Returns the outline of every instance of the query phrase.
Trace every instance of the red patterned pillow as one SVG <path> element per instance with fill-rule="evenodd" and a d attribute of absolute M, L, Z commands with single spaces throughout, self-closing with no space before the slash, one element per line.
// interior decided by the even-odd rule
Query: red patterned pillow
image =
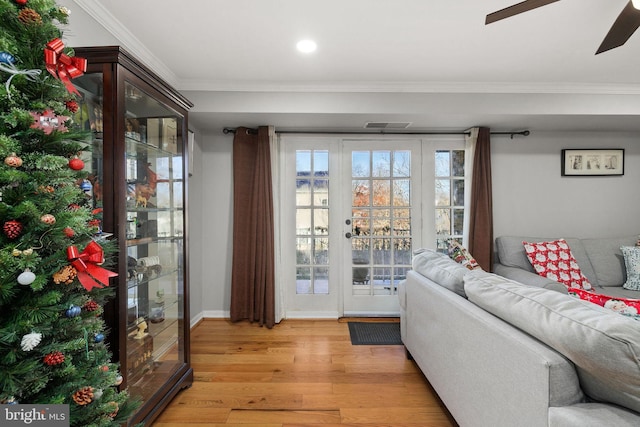
<path fill-rule="evenodd" d="M 539 275 L 564 284 L 570 288 L 575 288 L 587 290 L 591 290 L 592 286 L 588 280 L 582 273 L 577 263 L 575 258 L 572 254 L 568 244 L 564 239 L 559 239 L 554 241 L 533 243 L 522 241 L 528 258 L 535 270 Z"/>
<path fill-rule="evenodd" d="M 610 309 L 621 314 L 636 318 L 640 321 L 640 299 L 631 299 L 615 297 L 604 295 L 573 288 L 569 290 L 569 294 L 579 298 Z"/>

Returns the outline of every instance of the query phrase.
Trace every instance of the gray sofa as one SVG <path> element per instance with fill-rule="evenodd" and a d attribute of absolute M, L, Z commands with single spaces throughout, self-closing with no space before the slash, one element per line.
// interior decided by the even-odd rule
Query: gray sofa
<path fill-rule="evenodd" d="M 414 256 L 413 267 L 399 288 L 402 339 L 407 351 L 417 364 L 452 415 L 461 427 L 600 427 L 605 426 L 640 427 L 640 322 L 562 293 L 540 287 L 528 286 L 484 271 L 469 271 L 442 254 L 426 250 Z M 590 323 L 592 318 L 599 322 L 603 319 L 623 331 L 623 339 L 614 336 L 616 342 L 632 341 L 630 346 L 622 348 L 619 356 L 611 342 L 591 344 L 592 339 L 570 331 Z M 595 359 L 604 366 L 591 367 L 592 355 L 625 359 L 624 372 L 617 372 L 620 363 Z M 575 323 L 564 324 L 570 311 L 588 317 Z M 567 307 L 558 320 L 556 306 Z M 610 339 L 608 332 L 595 337 Z M 554 327 L 557 323 L 565 326 L 559 331 Z M 577 349 L 565 348 L 571 341 Z M 602 352 L 603 347 L 611 347 L 611 351 Z M 542 319 L 542 327 L 533 319 Z M 628 394 L 636 397 L 627 402 Z M 589 327 L 587 333 L 598 329 Z M 574 339 L 566 340 L 565 335 Z"/>
<path fill-rule="evenodd" d="M 594 292 L 620 298 L 640 299 L 640 292 L 626 289 L 622 287 L 626 279 L 626 270 L 623 256 L 620 250 L 620 246 L 634 246 L 638 239 L 638 235 L 622 237 L 581 239 L 577 238 L 565 238 L 582 272 L 592 285 Z M 496 239 L 496 260 L 494 266 L 495 273 L 522 283 L 566 292 L 566 286 L 537 275 L 525 253 L 523 241 L 532 242 L 552 241 L 558 238 L 553 238 L 518 236 L 501 236 Z"/>

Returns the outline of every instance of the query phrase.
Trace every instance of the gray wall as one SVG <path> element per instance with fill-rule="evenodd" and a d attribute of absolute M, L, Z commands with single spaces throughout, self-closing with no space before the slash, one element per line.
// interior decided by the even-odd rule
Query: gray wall
<path fill-rule="evenodd" d="M 640 233 L 640 200 L 638 188 L 640 181 L 640 135 L 628 134 L 533 133 L 527 138 L 498 136 L 492 138 L 492 170 L 494 193 L 494 236 L 510 234 L 540 236 L 563 236 L 592 237 Z M 202 229 L 192 228 L 192 235 L 201 235 L 203 243 L 201 272 L 202 278 L 202 316 L 207 317 L 227 316 L 230 299 L 232 216 L 232 137 L 221 134 L 203 135 L 202 148 Z M 562 177 L 560 173 L 560 157 L 562 148 L 625 148 L 625 175 L 621 177 Z M 192 305 L 192 317 L 197 314 Z M 192 287 L 198 286 L 192 279 Z"/>

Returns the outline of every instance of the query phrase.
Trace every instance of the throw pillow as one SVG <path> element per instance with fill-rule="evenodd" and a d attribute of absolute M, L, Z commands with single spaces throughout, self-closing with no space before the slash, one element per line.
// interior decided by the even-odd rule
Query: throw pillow
<path fill-rule="evenodd" d="M 624 257 L 627 279 L 623 286 L 623 288 L 631 290 L 640 290 L 640 247 L 638 246 L 633 247 L 629 246 L 624 246 L 620 248 Z"/>
<path fill-rule="evenodd" d="M 539 275 L 564 284 L 570 288 L 575 288 L 589 290 L 593 287 L 583 274 L 574 257 L 566 240 L 562 239 L 552 241 L 544 242 L 534 242 L 534 243 L 523 241 L 523 243 L 527 257 L 536 271 Z"/>
<path fill-rule="evenodd" d="M 640 412 L 640 337 L 637 322 L 625 316 L 621 316 L 594 304 L 579 300 L 571 296 L 536 287 L 527 286 L 508 280 L 501 283 L 479 275 L 468 274 L 464 277 L 466 293 L 470 301 L 543 342 L 565 356 L 575 364 L 582 390 L 591 398 L 604 402 L 610 402 Z"/>
<path fill-rule="evenodd" d="M 609 296 L 592 292 L 590 292 L 575 288 L 572 288 L 567 292 L 571 295 L 585 301 L 588 301 L 606 308 L 623 315 L 631 317 L 637 320 L 640 320 L 640 299 L 629 299 Z"/>
<path fill-rule="evenodd" d="M 448 253 L 450 258 L 470 270 L 481 269 L 480 265 L 477 262 L 465 247 L 460 244 L 457 240 L 453 239 L 449 241 Z"/>

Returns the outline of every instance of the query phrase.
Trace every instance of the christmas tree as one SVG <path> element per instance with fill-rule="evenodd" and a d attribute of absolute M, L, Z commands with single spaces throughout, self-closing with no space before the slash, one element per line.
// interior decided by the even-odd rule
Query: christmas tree
<path fill-rule="evenodd" d="M 90 149 L 88 134 L 73 123 L 73 115 L 77 110 L 76 91 L 71 80 L 84 72 L 86 65 L 83 59 L 74 57 L 72 49 L 63 46 L 61 27 L 67 23 L 70 11 L 51 0 L 0 0 L 0 163 L 0 311 L 0 401 L 4 404 L 69 404 L 71 426 L 101 426 L 120 425 L 130 416 L 136 405 L 125 391 L 117 390 L 122 378 L 105 341 L 105 324 L 101 316 L 105 302 L 115 291 L 108 286 L 109 278 L 116 275 L 105 268 L 104 255 L 114 252 L 114 243 L 100 238 L 100 209 L 95 209 L 81 185 L 87 176 L 81 156 Z"/>

